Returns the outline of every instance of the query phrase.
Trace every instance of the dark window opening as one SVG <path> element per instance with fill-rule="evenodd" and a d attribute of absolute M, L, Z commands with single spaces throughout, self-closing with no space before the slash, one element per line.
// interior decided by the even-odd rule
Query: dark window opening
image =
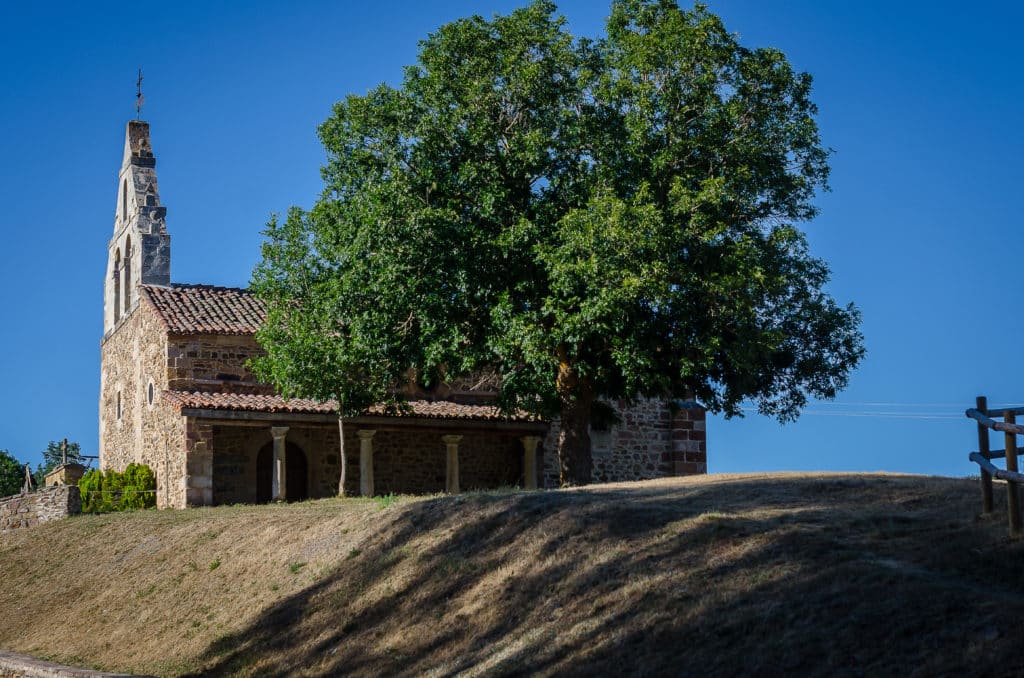
<path fill-rule="evenodd" d="M 119 248 L 115 253 L 113 276 L 114 294 L 113 293 L 114 315 L 114 323 L 118 322 L 121 315 L 121 287 L 120 283 L 121 267 L 121 257 Z"/>
<path fill-rule="evenodd" d="M 126 239 L 124 255 L 124 314 L 126 315 L 130 310 L 132 290 L 131 287 L 132 245 L 130 237 Z"/>
<path fill-rule="evenodd" d="M 306 456 L 299 446 L 291 442 L 286 442 L 285 471 L 285 495 L 288 502 L 305 500 L 309 497 L 308 484 L 308 466 Z M 269 503 L 273 497 L 272 479 L 273 475 L 273 442 L 269 442 L 257 453 L 256 466 L 256 503 Z"/>

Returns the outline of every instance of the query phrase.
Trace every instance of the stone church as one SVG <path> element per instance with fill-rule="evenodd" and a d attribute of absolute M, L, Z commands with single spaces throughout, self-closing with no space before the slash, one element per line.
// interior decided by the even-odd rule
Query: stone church
<path fill-rule="evenodd" d="M 158 507 L 179 507 L 305 499 L 336 495 L 340 472 L 340 448 L 333 404 L 283 398 L 252 375 L 246 362 L 261 351 L 254 337 L 265 313 L 259 300 L 244 289 L 171 282 L 171 240 L 160 200 L 148 122 L 130 121 L 127 126 L 104 289 L 104 335 L 101 343 L 100 468 L 122 470 L 131 462 L 148 464 L 156 474 Z M 493 404 L 494 393 L 483 380 L 465 380 L 411 401 L 408 410 L 396 415 L 374 407 L 345 422 L 347 459 L 346 494 L 426 493 L 506 486 L 557 487 L 557 421 L 539 421 L 526 415 L 502 416 Z M 630 405 L 616 402 L 620 423 L 592 433 L 595 482 L 706 473 L 705 412 L 694 403 L 642 400 Z"/>

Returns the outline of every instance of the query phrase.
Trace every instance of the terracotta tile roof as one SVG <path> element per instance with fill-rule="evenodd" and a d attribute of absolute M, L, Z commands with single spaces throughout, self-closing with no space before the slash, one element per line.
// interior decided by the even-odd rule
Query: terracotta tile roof
<path fill-rule="evenodd" d="M 174 284 L 170 287 L 142 285 L 143 294 L 150 300 L 170 334 L 223 334 L 238 335 L 255 334 L 265 317 L 265 307 L 249 290 L 205 285 L 190 285 Z"/>
<path fill-rule="evenodd" d="M 259 394 L 174 391 L 164 391 L 165 399 L 179 409 L 202 409 L 277 413 L 332 414 L 336 411 L 334 401 L 322 402 L 300 398 L 286 399 L 278 395 L 263 395 Z M 364 416 L 387 416 L 438 419 L 454 419 L 504 421 L 536 421 L 535 417 L 523 411 L 518 411 L 508 416 L 503 416 L 498 407 L 491 405 L 468 404 L 445 401 L 414 400 L 406 403 L 408 410 L 388 413 L 383 405 L 373 405 L 364 412 Z"/>

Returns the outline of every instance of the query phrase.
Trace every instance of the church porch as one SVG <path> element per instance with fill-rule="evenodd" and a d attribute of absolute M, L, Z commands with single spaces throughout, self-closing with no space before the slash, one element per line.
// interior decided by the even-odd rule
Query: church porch
<path fill-rule="evenodd" d="M 347 496 L 373 496 L 389 494 L 422 494 L 513 486 L 536 488 L 542 463 L 540 444 L 547 429 L 546 422 L 499 417 L 492 406 L 416 401 L 410 411 L 396 415 L 372 415 L 345 419 L 346 487 Z M 182 482 L 187 506 L 298 500 L 336 496 L 341 467 L 336 415 L 319 412 L 292 412 L 181 407 L 181 413 L 186 419 L 187 475 Z M 307 403 L 291 401 L 290 407 L 309 409 Z M 463 417 L 441 417 L 443 413 L 461 413 Z M 228 394 L 209 394 L 222 402 Z"/>

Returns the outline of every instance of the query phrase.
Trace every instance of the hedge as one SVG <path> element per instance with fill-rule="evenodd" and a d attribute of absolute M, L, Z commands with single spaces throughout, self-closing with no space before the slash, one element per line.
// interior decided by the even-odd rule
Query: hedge
<path fill-rule="evenodd" d="M 132 463 L 128 465 L 123 473 L 111 470 L 104 471 L 94 470 L 85 473 L 78 483 L 82 501 L 82 511 L 88 513 L 96 513 L 135 510 L 154 507 L 156 503 L 156 486 L 155 477 L 151 469 L 145 465 Z"/>

